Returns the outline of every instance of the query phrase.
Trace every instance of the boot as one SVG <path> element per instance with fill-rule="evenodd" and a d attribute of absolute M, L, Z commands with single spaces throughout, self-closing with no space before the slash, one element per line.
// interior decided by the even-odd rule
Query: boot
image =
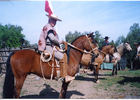
<path fill-rule="evenodd" d="M 60 76 L 63 78 L 65 78 L 65 82 L 67 82 L 71 81 L 75 79 L 76 78 L 68 75 L 67 74 L 67 56 L 65 52 L 64 55 L 62 59 L 60 61 L 59 59 L 60 69 Z"/>

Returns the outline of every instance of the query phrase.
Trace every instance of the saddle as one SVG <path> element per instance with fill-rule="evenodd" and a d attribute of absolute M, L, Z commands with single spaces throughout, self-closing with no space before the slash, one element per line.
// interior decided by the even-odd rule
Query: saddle
<path fill-rule="evenodd" d="M 81 62 L 81 64 L 86 66 L 92 63 L 91 60 L 92 62 L 92 56 L 90 54 L 86 54 L 84 53 L 82 57 L 80 64 Z"/>
<path fill-rule="evenodd" d="M 53 55 L 49 51 L 46 50 L 44 52 L 41 53 L 41 60 L 42 60 L 42 62 L 49 63 L 50 61 L 53 60 L 53 64 L 49 66 L 52 66 L 52 69 L 54 69 L 54 67 L 56 67 L 56 74 L 58 75 L 54 78 L 57 80 L 60 78 L 60 64 L 59 64 L 59 61 L 54 58 L 54 52 Z M 51 73 L 51 81 L 53 76 L 53 72 Z M 54 62 L 56 62 L 54 63 Z M 52 65 L 53 65 L 53 66 Z"/>

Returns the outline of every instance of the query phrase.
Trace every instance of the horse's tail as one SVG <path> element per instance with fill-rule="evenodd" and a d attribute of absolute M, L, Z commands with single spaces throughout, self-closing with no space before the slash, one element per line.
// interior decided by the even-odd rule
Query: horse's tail
<path fill-rule="evenodd" d="M 16 52 L 12 52 L 9 56 L 7 60 L 6 67 L 6 74 L 3 88 L 3 97 L 1 98 L 13 98 L 14 94 L 14 76 L 11 66 L 10 62 L 11 56 Z"/>

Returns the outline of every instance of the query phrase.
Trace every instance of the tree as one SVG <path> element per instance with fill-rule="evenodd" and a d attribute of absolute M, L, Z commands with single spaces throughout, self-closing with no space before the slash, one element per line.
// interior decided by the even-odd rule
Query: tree
<path fill-rule="evenodd" d="M 135 59 L 136 55 L 136 45 L 135 47 L 134 42 L 139 43 L 140 41 L 140 28 L 138 23 L 134 23 L 133 26 L 130 27 L 130 30 L 126 38 L 127 41 L 129 41 L 129 43 L 133 51 L 131 53 L 127 54 L 127 58 L 129 62 L 129 66 L 131 61 L 132 63 L 136 58 Z"/>
<path fill-rule="evenodd" d="M 97 42 L 99 47 L 102 47 L 102 43 L 104 40 L 102 36 L 99 32 L 100 31 L 95 31 L 95 39 Z"/>
<path fill-rule="evenodd" d="M 122 43 L 124 43 L 126 39 L 125 38 L 123 35 L 121 37 L 120 35 L 116 41 L 115 40 L 115 45 L 116 47 Z"/>
<path fill-rule="evenodd" d="M 7 25 L 4 26 L 0 24 L 0 48 L 8 47 L 12 48 L 10 47 L 18 47 L 22 44 L 20 42 L 22 37 L 23 38 L 26 37 L 22 34 L 21 33 L 22 29 L 23 30 L 20 26 L 10 25 L 11 24 Z"/>
<path fill-rule="evenodd" d="M 81 35 L 83 35 L 79 32 L 75 31 L 74 33 L 70 32 L 65 36 L 66 42 L 71 43 L 78 37 Z"/>

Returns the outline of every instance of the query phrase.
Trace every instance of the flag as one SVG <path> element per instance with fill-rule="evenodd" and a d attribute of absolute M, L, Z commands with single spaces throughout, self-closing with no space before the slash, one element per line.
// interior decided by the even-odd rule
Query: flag
<path fill-rule="evenodd" d="M 53 11 L 51 3 L 49 0 L 45 1 L 45 10 L 49 15 L 53 14 Z"/>
<path fill-rule="evenodd" d="M 49 15 L 53 14 L 53 10 L 52 5 L 50 0 L 46 0 L 45 3 L 45 11 L 48 12 Z M 57 24 L 55 27 L 57 33 L 58 33 Z"/>

